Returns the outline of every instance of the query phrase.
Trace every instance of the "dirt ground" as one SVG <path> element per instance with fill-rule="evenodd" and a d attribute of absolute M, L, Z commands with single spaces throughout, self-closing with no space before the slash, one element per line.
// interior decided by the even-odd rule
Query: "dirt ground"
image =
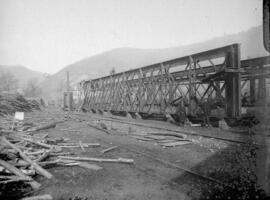
<path fill-rule="evenodd" d="M 49 180 L 38 176 L 37 180 L 42 184 L 42 188 L 31 195 L 46 194 L 51 194 L 54 199 L 64 200 L 65 199 L 83 199 L 90 200 L 94 199 L 111 200 L 140 200 L 147 199 L 160 200 L 169 199 L 173 200 L 180 199 L 251 199 L 254 197 L 265 197 L 255 188 L 254 167 L 253 169 L 254 158 L 253 154 L 254 150 L 254 146 L 245 146 L 235 143 L 195 136 L 188 136 L 192 143 L 176 147 L 168 148 L 164 148 L 151 141 L 139 141 L 132 137 L 133 133 L 137 135 L 154 132 L 167 132 L 152 128 L 140 127 L 134 125 L 108 121 L 100 119 L 108 126 L 111 126 L 114 130 L 113 134 L 109 134 L 91 127 L 86 124 L 89 122 L 95 122 L 101 115 L 86 113 L 68 113 L 56 108 L 47 108 L 46 110 L 33 112 L 26 114 L 26 120 L 38 124 L 45 124 L 49 122 L 60 120 L 65 117 L 65 122 L 58 124 L 55 128 L 41 131 L 36 134 L 42 134 L 47 133 L 50 137 L 55 138 L 63 137 L 70 139 L 70 142 L 99 143 L 101 147 L 86 148 L 85 153 L 79 148 L 74 148 L 64 149 L 68 152 L 74 152 L 76 156 L 98 157 L 109 158 L 129 158 L 134 159 L 135 164 L 103 163 L 96 163 L 104 169 L 96 171 L 75 166 L 54 166 L 48 169 L 53 175 L 53 179 Z M 203 176 L 207 176 L 220 181 L 222 185 L 210 181 L 198 176 L 190 174 L 187 170 L 190 170 Z M 112 146 L 119 146 L 115 150 L 102 154 L 101 150 L 105 149 Z M 165 122 L 151 121 L 148 123 L 162 125 L 164 122 L 168 126 L 173 126 Z M 240 180 L 236 179 L 241 175 L 246 176 Z M 216 129 L 208 130 L 214 132 L 219 130 Z M 137 121 L 133 119 L 124 119 L 131 121 Z M 239 191 L 240 187 L 244 188 Z"/>

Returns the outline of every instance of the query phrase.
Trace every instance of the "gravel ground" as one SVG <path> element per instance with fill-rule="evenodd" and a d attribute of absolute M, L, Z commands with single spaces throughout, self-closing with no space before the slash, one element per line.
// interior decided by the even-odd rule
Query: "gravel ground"
<path fill-rule="evenodd" d="M 171 148 L 163 148 L 153 142 L 139 141 L 129 136 L 132 134 L 144 134 L 150 132 L 158 132 L 155 129 L 122 124 L 114 122 L 110 125 L 115 129 L 115 134 L 108 135 L 102 131 L 97 130 L 88 126 L 87 123 L 94 120 L 90 114 L 80 116 L 72 114 L 68 115 L 62 111 L 50 108 L 42 112 L 36 111 L 26 115 L 27 120 L 39 124 L 61 119 L 66 115 L 66 122 L 58 124 L 56 128 L 40 131 L 41 134 L 47 133 L 52 137 L 62 137 L 69 138 L 71 142 L 77 142 L 81 141 L 86 143 L 97 142 L 101 144 L 101 147 L 91 148 L 87 148 L 85 153 L 78 148 L 69 150 L 80 156 L 118 158 L 118 157 L 131 158 L 135 160 L 135 165 L 101 163 L 97 163 L 104 168 L 98 171 L 94 171 L 78 167 L 73 167 L 61 166 L 48 169 L 55 177 L 51 180 L 47 180 L 41 177 L 37 176 L 37 180 L 42 184 L 42 188 L 33 194 L 50 194 L 56 199 L 68 199 L 77 200 L 84 199 L 88 200 L 93 199 L 124 199 L 154 199 L 152 200 L 172 199 L 266 199 L 265 195 L 257 184 L 256 167 L 256 156 L 260 149 L 252 143 L 246 145 L 242 145 L 203 137 L 187 136 L 193 143 Z M 199 174 L 210 177 L 222 183 L 220 184 L 198 177 L 176 167 L 175 166 L 190 170 Z M 101 150 L 116 145 L 118 148 L 103 155 L 100 152 Z M 77 132 L 71 131 L 62 131 L 65 130 L 77 130 Z M 215 129 L 209 129 L 210 132 Z"/>

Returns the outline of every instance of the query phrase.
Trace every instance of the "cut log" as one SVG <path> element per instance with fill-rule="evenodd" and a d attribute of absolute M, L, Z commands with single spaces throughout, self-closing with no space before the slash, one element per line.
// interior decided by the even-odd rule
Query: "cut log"
<path fill-rule="evenodd" d="M 73 132 L 80 132 L 80 130 L 76 130 L 64 129 L 60 129 L 60 131 L 64 131 Z"/>
<path fill-rule="evenodd" d="M 167 138 L 165 136 L 157 135 L 147 135 L 143 137 L 146 138 L 157 140 L 162 140 Z"/>
<path fill-rule="evenodd" d="M 99 162 L 105 162 L 114 163 L 118 163 L 133 164 L 134 162 L 134 160 L 132 159 L 121 158 L 115 159 L 101 158 L 85 157 L 73 157 L 63 156 L 59 156 L 59 158 L 71 160 L 82 161 Z"/>
<path fill-rule="evenodd" d="M 165 147 L 173 147 L 183 145 L 192 143 L 189 141 L 178 141 L 176 142 L 164 143 L 160 144 Z"/>
<path fill-rule="evenodd" d="M 85 162 L 80 162 L 79 161 L 78 166 L 88 169 L 98 171 L 96 170 L 100 170 L 103 168 L 99 166 L 94 164 L 90 164 Z"/>
<path fill-rule="evenodd" d="M 91 147 L 89 146 L 97 147 L 101 145 L 98 143 L 80 143 L 85 147 Z M 59 143 L 56 145 L 61 146 L 78 146 L 78 143 Z"/>
<path fill-rule="evenodd" d="M 186 138 L 186 135 L 185 134 L 177 133 L 160 133 L 156 132 L 158 133 L 148 133 L 148 135 L 157 135 L 168 136 L 172 136 L 180 138 Z"/>
<path fill-rule="evenodd" d="M 23 179 L 27 180 L 28 181 L 32 188 L 36 190 L 37 189 L 41 186 L 38 182 L 34 181 L 31 177 L 24 174 L 17 168 L 5 161 L 0 159 L 0 165 L 4 167 L 7 170 Z"/>
<path fill-rule="evenodd" d="M 49 194 L 44 194 L 46 195 L 41 195 L 29 197 L 22 198 L 21 200 L 53 200 L 52 196 Z"/>
<path fill-rule="evenodd" d="M 26 182 L 31 180 L 27 179 L 29 178 L 26 179 L 22 177 L 16 176 L 0 176 L 0 179 L 2 179 L 0 182 L 2 184 L 10 183 L 11 182 L 26 181 Z"/>
<path fill-rule="evenodd" d="M 36 162 L 40 162 L 44 160 L 50 156 L 51 151 L 45 151 L 39 158 L 34 161 Z"/>
<path fill-rule="evenodd" d="M 43 147 L 50 149 L 54 146 L 50 145 L 36 141 L 33 140 L 28 138 L 25 138 L 17 136 L 11 136 L 25 141 L 26 141 L 37 145 Z"/>
<path fill-rule="evenodd" d="M 44 152 L 43 148 L 42 150 L 40 150 L 33 152 L 24 152 L 28 155 L 37 155 L 45 153 Z M 17 145 L 17 144 L 16 143 L 16 145 Z"/>
<path fill-rule="evenodd" d="M 98 143 L 87 143 L 89 144 L 83 143 L 80 144 L 76 143 L 78 144 L 74 143 L 70 143 L 64 144 L 66 143 L 64 143 L 58 144 L 58 147 L 67 148 L 74 148 L 83 146 L 84 147 L 98 147 L 101 145 Z"/>
<path fill-rule="evenodd" d="M 34 131 L 47 130 L 45 129 L 55 128 L 57 124 L 63 122 L 61 121 L 59 122 L 55 122 L 48 124 L 42 126 L 36 127 L 32 129 L 26 130 L 28 131 L 32 131 L 30 132 Z"/>
<path fill-rule="evenodd" d="M 146 138 L 143 136 L 130 136 L 138 140 L 145 141 L 154 141 L 154 139 Z"/>
<path fill-rule="evenodd" d="M 184 140 L 180 139 L 181 140 L 175 139 L 176 140 L 172 139 L 167 139 L 163 140 L 155 141 L 158 143 L 168 143 L 180 141 L 188 141 L 190 140 L 182 139 Z"/>
<path fill-rule="evenodd" d="M 103 154 L 107 152 L 111 151 L 117 148 L 118 148 L 118 146 L 115 146 L 108 148 L 101 151 L 102 155 Z"/>
<path fill-rule="evenodd" d="M 7 145 L 18 152 L 22 158 L 32 166 L 33 166 L 38 173 L 49 179 L 52 178 L 52 174 L 46 170 L 44 169 L 35 162 L 33 161 L 27 156 L 17 147 L 13 144 L 8 141 L 5 137 L 2 137 L 2 141 Z"/>

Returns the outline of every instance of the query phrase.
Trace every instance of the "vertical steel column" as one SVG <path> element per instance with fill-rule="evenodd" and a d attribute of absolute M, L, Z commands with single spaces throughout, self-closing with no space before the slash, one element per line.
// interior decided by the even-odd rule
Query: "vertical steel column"
<path fill-rule="evenodd" d="M 189 99 L 188 114 L 193 115 L 195 115 L 196 105 L 197 102 L 195 101 L 196 97 L 196 88 L 195 79 L 196 73 L 195 75 L 196 64 L 191 56 L 189 56 L 189 66 L 188 70 L 189 84 L 189 89 L 188 93 L 189 95 Z"/>
<path fill-rule="evenodd" d="M 239 44 L 234 44 L 231 48 L 231 50 L 228 54 L 226 58 L 226 68 L 230 69 L 235 70 L 235 72 L 227 72 L 225 78 L 225 85 L 226 103 L 225 101 L 226 107 L 226 113 L 227 117 L 239 117 L 241 114 L 241 80 L 240 73 L 236 71 L 240 68 L 240 51 Z"/>
<path fill-rule="evenodd" d="M 258 90 L 258 99 L 264 99 L 265 97 L 266 92 L 265 81 L 265 77 L 263 75 L 263 69 L 262 71 L 263 66 L 260 67 L 262 72 L 260 73 L 261 75 L 260 74 L 258 81 L 259 79 Z"/>
<path fill-rule="evenodd" d="M 250 79 L 250 99 L 251 103 L 254 103 L 256 101 L 255 90 L 255 79 L 256 78 L 252 77 Z"/>

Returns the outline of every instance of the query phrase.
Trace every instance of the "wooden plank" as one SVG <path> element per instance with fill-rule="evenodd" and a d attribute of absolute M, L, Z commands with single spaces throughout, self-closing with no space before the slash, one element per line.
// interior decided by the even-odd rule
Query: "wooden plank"
<path fill-rule="evenodd" d="M 80 162 L 79 161 L 78 166 L 88 169 L 97 171 L 98 170 L 104 169 L 103 168 L 95 164 L 91 164 L 84 162 Z"/>
<path fill-rule="evenodd" d="M 99 162 L 117 163 L 132 164 L 134 163 L 134 160 L 132 159 L 120 158 L 116 159 L 102 158 L 85 157 L 73 157 L 63 156 L 59 156 L 59 158 L 64 159 L 71 160 L 82 161 Z"/>

